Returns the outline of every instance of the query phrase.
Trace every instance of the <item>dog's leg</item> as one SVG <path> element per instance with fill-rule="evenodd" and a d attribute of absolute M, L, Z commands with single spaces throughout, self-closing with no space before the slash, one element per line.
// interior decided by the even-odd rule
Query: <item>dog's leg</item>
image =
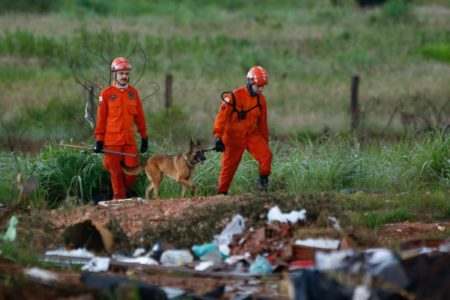
<path fill-rule="evenodd" d="M 184 197 L 184 193 L 186 188 L 188 187 L 191 188 L 192 192 L 193 195 L 196 189 L 196 184 L 193 183 L 187 180 L 182 178 L 178 178 L 177 183 L 178 183 L 182 185 L 182 197 Z"/>
<path fill-rule="evenodd" d="M 154 186 L 153 182 L 152 182 L 147 186 L 146 191 L 146 200 L 150 200 L 150 193 Z"/>
<path fill-rule="evenodd" d="M 160 170 L 155 166 L 151 164 L 147 170 L 147 172 L 148 176 L 152 183 L 153 193 L 155 200 L 158 200 L 158 191 L 160 183 L 162 180 L 162 174 Z"/>
<path fill-rule="evenodd" d="M 153 187 L 153 195 L 155 196 L 155 200 L 159 200 L 158 193 L 159 183 L 157 184 L 155 183 Z"/>

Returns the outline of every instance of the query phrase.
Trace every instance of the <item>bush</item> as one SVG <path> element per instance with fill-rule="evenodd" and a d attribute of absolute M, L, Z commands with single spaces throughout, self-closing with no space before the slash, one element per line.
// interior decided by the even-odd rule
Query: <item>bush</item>
<path fill-rule="evenodd" d="M 389 1 L 385 3 L 382 7 L 382 14 L 386 17 L 390 19 L 397 20 L 403 20 L 409 17 L 410 15 L 410 7 L 409 2 L 408 4 L 406 0 L 389 0 Z"/>
<path fill-rule="evenodd" d="M 58 207 L 64 200 L 69 199 L 83 200 L 85 202 L 89 202 L 94 194 L 107 190 L 109 183 L 106 172 L 104 172 L 101 158 L 89 151 L 81 151 L 49 146 L 43 148 L 41 153 L 36 159 L 31 175 L 39 180 L 39 191 L 41 195 L 46 201 L 48 207 L 53 208 Z"/>
<path fill-rule="evenodd" d="M 33 12 L 42 13 L 51 11 L 55 5 L 55 1 L 51 0 L 38 0 L 40 1 L 32 0 L 17 0 L 13 1 L 7 0 L 0 0 L 0 6 L 3 12 Z"/>
<path fill-rule="evenodd" d="M 443 62 L 450 63 L 450 43 L 439 43 L 435 44 L 429 45 L 422 47 L 421 52 L 424 57 L 432 59 Z"/>

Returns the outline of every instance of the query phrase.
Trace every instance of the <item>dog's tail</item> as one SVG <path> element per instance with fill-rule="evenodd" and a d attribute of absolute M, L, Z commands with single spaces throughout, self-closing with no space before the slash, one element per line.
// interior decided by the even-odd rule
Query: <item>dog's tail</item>
<path fill-rule="evenodd" d="M 129 175 L 137 175 L 145 171 L 145 166 L 144 165 L 140 165 L 135 167 L 130 167 L 126 166 L 122 161 L 121 163 L 121 167 L 123 172 Z"/>

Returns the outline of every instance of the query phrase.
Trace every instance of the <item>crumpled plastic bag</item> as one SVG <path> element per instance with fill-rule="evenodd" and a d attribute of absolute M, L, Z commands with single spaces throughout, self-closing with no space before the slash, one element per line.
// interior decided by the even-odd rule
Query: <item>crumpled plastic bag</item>
<path fill-rule="evenodd" d="M 13 215 L 8 222 L 8 226 L 6 232 L 3 234 L 0 233 L 0 240 L 9 241 L 11 242 L 15 240 L 17 235 L 16 228 L 18 222 L 18 218 L 14 215 Z"/>
<path fill-rule="evenodd" d="M 219 245 L 229 245 L 233 239 L 233 235 L 237 234 L 241 234 L 244 232 L 245 228 L 244 218 L 239 214 L 238 214 L 233 217 L 232 221 L 228 224 L 227 225 L 219 235 L 214 236 L 215 242 Z"/>
<path fill-rule="evenodd" d="M 276 221 L 282 222 L 285 223 L 289 222 L 290 224 L 294 224 L 298 221 L 301 220 L 306 221 L 306 211 L 307 210 L 303 209 L 300 211 L 291 211 L 290 213 L 286 214 L 287 213 L 282 213 L 279 207 L 278 206 L 274 206 L 269 210 L 268 215 L 268 222 L 270 223 Z"/>
<path fill-rule="evenodd" d="M 183 266 L 183 265 L 191 263 L 193 261 L 193 257 L 188 250 L 176 250 L 170 249 L 172 250 L 167 250 L 163 252 L 160 259 L 160 263 L 165 266 Z"/>
<path fill-rule="evenodd" d="M 94 257 L 85 265 L 81 268 L 83 271 L 96 272 L 101 272 L 106 271 L 109 269 L 110 259 L 109 257 Z"/>
<path fill-rule="evenodd" d="M 271 274 L 273 270 L 272 266 L 264 257 L 259 255 L 256 258 L 250 266 L 249 269 L 250 274 L 255 275 L 267 275 Z"/>

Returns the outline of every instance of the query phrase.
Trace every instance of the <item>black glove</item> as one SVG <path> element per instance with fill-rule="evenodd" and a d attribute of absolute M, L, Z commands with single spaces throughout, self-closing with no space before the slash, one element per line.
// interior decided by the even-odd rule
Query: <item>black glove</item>
<path fill-rule="evenodd" d="M 141 145 L 140 152 L 143 153 L 147 152 L 148 148 L 148 138 L 143 138 L 141 141 Z"/>
<path fill-rule="evenodd" d="M 225 146 L 222 140 L 220 139 L 222 138 L 216 138 L 215 147 L 216 152 L 224 152 L 225 148 Z"/>
<path fill-rule="evenodd" d="M 103 151 L 104 146 L 104 142 L 102 141 L 96 141 L 96 144 L 93 151 L 96 153 L 102 153 Z"/>

